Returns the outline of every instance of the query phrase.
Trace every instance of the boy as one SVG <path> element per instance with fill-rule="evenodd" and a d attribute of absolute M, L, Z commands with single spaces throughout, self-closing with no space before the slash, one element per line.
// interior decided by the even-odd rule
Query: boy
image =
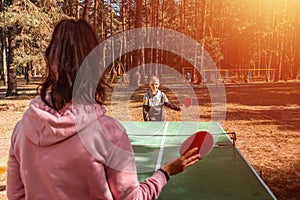
<path fill-rule="evenodd" d="M 144 121 L 163 121 L 165 120 L 163 112 L 163 106 L 165 105 L 170 108 L 177 111 L 180 111 L 180 108 L 169 102 L 169 101 L 165 93 L 158 89 L 159 87 L 159 79 L 155 76 L 153 76 L 150 81 L 149 86 L 151 87 L 147 91 L 143 98 L 143 115 Z"/>

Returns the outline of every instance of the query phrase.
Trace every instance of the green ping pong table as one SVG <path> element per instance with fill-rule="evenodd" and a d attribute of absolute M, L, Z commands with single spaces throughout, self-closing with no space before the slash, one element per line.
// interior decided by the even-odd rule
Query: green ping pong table
<path fill-rule="evenodd" d="M 260 200 L 277 199 L 271 191 L 243 156 L 238 149 L 234 146 L 233 141 L 217 122 L 121 122 L 126 129 L 134 150 L 138 173 L 139 180 L 142 181 L 153 174 L 163 163 L 171 159 L 179 156 L 179 148 L 181 143 L 190 135 L 199 130 L 205 130 L 211 133 L 214 139 L 214 146 L 209 154 L 199 162 L 186 170 L 182 173 L 172 177 L 164 188 L 158 200 L 196 200 L 203 199 L 207 200 L 214 199 L 243 199 Z"/>

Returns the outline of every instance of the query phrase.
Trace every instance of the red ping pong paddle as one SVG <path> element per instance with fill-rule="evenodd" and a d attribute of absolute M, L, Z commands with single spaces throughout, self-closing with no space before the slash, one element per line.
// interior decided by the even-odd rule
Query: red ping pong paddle
<path fill-rule="evenodd" d="M 203 159 L 211 150 L 213 146 L 214 142 L 213 137 L 209 132 L 205 131 L 198 131 L 190 136 L 181 144 L 179 152 L 180 152 L 180 155 L 182 155 L 194 148 L 197 147 L 198 149 L 193 155 L 200 153 L 200 159 Z"/>

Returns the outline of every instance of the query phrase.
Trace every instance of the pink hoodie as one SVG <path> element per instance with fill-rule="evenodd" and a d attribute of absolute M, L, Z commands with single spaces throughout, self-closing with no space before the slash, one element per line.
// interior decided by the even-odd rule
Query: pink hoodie
<path fill-rule="evenodd" d="M 57 112 L 43 102 L 40 97 L 37 97 L 31 101 L 29 109 L 24 114 L 22 120 L 17 123 L 13 133 L 9 155 L 7 179 L 7 193 L 8 199 L 13 200 L 27 199 L 28 200 L 43 199 L 60 200 L 69 199 L 73 200 L 108 199 L 119 199 L 123 200 L 142 199 L 157 199 L 162 189 L 167 183 L 166 179 L 163 173 L 159 171 L 155 172 L 152 177 L 148 178 L 144 182 L 139 183 L 137 177 L 133 151 L 125 129 L 114 119 L 105 115 L 105 110 L 103 106 L 97 104 L 91 105 L 73 105 L 76 103 L 66 105 L 60 112 Z"/>

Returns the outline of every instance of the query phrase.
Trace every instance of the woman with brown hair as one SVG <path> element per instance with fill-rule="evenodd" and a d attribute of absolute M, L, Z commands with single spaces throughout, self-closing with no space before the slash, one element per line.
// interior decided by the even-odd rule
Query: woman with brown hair
<path fill-rule="evenodd" d="M 86 57 L 98 44 L 98 40 L 91 26 L 83 20 L 66 19 L 58 23 L 54 30 L 51 41 L 46 51 L 47 71 L 46 79 L 39 88 L 39 96 L 32 100 L 22 119 L 18 122 L 12 135 L 9 155 L 7 179 L 7 193 L 8 199 L 48 199 L 55 200 L 70 199 L 74 200 L 95 199 L 157 199 L 170 176 L 181 172 L 187 167 L 192 165 L 199 160 L 199 155 L 191 156 L 196 149 L 189 152 L 164 166 L 143 182 L 139 183 L 137 176 L 133 150 L 125 130 L 120 123 L 105 114 L 104 102 L 105 98 L 105 89 L 101 79 L 95 90 L 94 101 L 74 104 L 79 99 L 74 99 L 74 84 L 80 67 Z"/>

